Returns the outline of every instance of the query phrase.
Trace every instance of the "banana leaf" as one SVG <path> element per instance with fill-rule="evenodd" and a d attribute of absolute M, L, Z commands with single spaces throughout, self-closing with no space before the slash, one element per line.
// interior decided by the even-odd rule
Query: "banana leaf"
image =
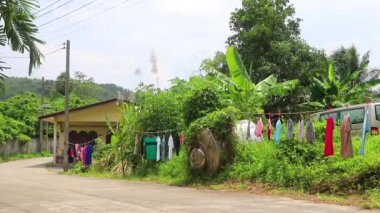
<path fill-rule="evenodd" d="M 241 89 L 244 90 L 248 90 L 253 89 L 254 85 L 251 81 L 249 76 L 242 62 L 240 55 L 239 55 L 236 47 L 234 46 L 230 46 L 227 48 L 226 55 L 226 59 L 232 81 Z"/>

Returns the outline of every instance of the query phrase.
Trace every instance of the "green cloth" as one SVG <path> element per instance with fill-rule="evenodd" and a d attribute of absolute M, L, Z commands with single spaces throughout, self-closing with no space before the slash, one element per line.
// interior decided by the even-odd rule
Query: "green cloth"
<path fill-rule="evenodd" d="M 155 137 L 146 137 L 143 142 L 143 144 L 145 152 L 145 158 L 148 160 L 156 160 L 157 154 L 157 138 Z"/>

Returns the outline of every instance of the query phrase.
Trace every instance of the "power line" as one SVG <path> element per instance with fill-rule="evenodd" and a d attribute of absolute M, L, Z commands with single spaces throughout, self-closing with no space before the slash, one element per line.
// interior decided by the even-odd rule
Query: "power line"
<path fill-rule="evenodd" d="M 42 17 L 53 12 L 54 11 L 67 5 L 72 2 L 74 1 L 72 0 L 70 0 L 62 4 L 57 7 L 55 7 L 55 8 L 48 11 L 38 16 L 37 15 L 37 19 Z"/>
<path fill-rule="evenodd" d="M 55 50 L 45 53 L 42 54 L 46 56 L 49 55 L 50 55 L 59 51 L 65 49 L 65 47 L 60 47 L 62 48 L 59 48 Z M 12 58 L 31 58 L 28 56 L 0 56 L 0 58 L 9 58 L 7 59 Z"/>
<path fill-rule="evenodd" d="M 89 5 L 97 1 L 98 0 L 93 0 L 83 5 L 82 6 L 75 9 L 65 14 L 54 19 L 44 23 L 38 26 L 40 28 L 49 24 L 60 19 L 69 15 Z"/>
<path fill-rule="evenodd" d="M 102 2 L 97 3 L 99 4 L 93 5 L 91 6 L 93 7 L 89 7 L 87 11 L 93 10 L 95 8 L 102 8 L 100 7 L 108 3 L 112 3 L 112 1 L 110 0 L 105 0 Z M 44 30 L 43 34 L 47 34 L 57 32 L 66 30 L 65 29 L 65 27 L 55 25 L 56 27 L 57 28 L 46 32 Z M 75 14 L 75 15 L 67 17 L 67 18 L 60 20 L 60 21 L 65 23 L 69 23 L 68 21 L 72 20 L 75 21 L 79 19 L 75 19 L 79 14 Z M 51 29 L 50 27 L 49 29 Z"/>
<path fill-rule="evenodd" d="M 95 14 L 80 21 L 74 23 L 66 27 L 65 28 L 65 29 L 70 28 L 76 25 L 80 24 L 98 16 L 110 11 L 110 10 L 115 9 L 115 8 L 120 6 L 130 1 L 131 0 L 125 0 L 117 4 L 107 8 L 102 11 L 99 12 Z M 62 37 L 73 32 L 76 32 L 83 29 L 82 27 L 81 29 L 77 30 L 73 30 L 63 34 L 57 36 L 50 39 L 48 40 L 54 40 Z M 140 1 L 136 2 L 128 7 L 129 8 L 130 8 L 139 4 L 143 2 L 145 0 L 138 0 Z"/>
<path fill-rule="evenodd" d="M 38 11 L 33 14 L 36 15 L 45 10 L 52 6 L 61 1 L 62 0 L 58 0 L 54 2 L 44 8 L 43 8 Z"/>

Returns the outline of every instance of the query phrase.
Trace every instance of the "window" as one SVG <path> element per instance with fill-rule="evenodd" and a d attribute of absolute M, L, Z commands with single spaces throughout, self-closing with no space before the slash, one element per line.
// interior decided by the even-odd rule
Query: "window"
<path fill-rule="evenodd" d="M 320 115 L 320 119 L 319 119 L 320 121 L 325 120 L 327 120 L 328 116 L 329 118 L 330 112 L 326 112 L 328 113 L 321 113 Z M 340 113 L 340 111 L 336 111 L 331 113 L 333 117 L 335 122 L 339 122 L 338 120 Z"/>
<path fill-rule="evenodd" d="M 341 111 L 340 119 L 343 120 L 343 117 L 349 113 L 351 122 L 353 124 L 363 123 L 364 121 L 364 108 L 359 108 L 355 109 L 350 109 Z"/>
<path fill-rule="evenodd" d="M 380 105 L 377 105 L 375 106 L 376 120 L 380 121 Z"/>

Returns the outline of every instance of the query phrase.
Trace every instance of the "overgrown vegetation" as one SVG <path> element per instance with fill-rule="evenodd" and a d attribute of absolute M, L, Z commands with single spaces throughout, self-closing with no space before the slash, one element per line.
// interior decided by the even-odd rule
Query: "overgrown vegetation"
<path fill-rule="evenodd" d="M 28 154 L 23 154 L 5 155 L 0 155 L 0 163 L 12 161 L 24 159 L 34 158 L 43 157 L 50 157 L 51 155 L 51 153 L 47 152 L 42 152 L 38 153 Z"/>

